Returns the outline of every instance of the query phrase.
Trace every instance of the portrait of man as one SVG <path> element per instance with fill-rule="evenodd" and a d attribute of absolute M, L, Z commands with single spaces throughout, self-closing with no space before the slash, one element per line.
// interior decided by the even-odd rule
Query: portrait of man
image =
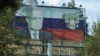
<path fill-rule="evenodd" d="M 23 18 L 25 21 L 25 23 L 21 22 L 18 21 L 18 19 L 17 17 L 16 20 L 17 18 L 16 22 L 15 20 L 16 24 L 21 23 L 19 25 L 15 25 L 15 27 L 16 27 L 20 26 L 18 27 L 23 29 L 19 30 L 19 32 L 22 32 L 20 33 L 28 36 L 29 38 L 37 40 L 49 40 L 47 41 L 52 40 L 53 40 L 53 34 L 52 34 L 44 29 L 42 29 L 43 22 L 43 18 L 42 11 L 38 10 L 34 10 L 33 6 L 34 7 L 35 6 L 30 5 L 28 6 L 26 6 L 22 7 L 18 12 L 17 10 L 16 16 L 24 17 L 23 16 L 25 17 Z M 23 26 L 25 27 L 22 26 L 20 27 L 21 24 L 27 24 Z M 31 5 L 32 3 L 32 1 L 30 0 L 31 1 L 29 1 Z M 20 17 L 19 19 L 21 19 Z M 25 33 L 26 34 L 24 34 L 24 33 Z"/>
<path fill-rule="evenodd" d="M 38 17 L 35 17 L 31 18 L 26 18 L 26 22 L 28 23 L 28 28 L 30 35 L 31 39 L 44 40 L 53 40 L 53 35 L 49 32 L 46 31 L 42 29 L 43 19 L 44 18 Z"/>

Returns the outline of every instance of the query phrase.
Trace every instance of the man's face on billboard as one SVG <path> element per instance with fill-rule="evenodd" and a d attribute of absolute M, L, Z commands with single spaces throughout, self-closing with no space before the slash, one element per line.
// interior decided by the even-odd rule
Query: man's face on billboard
<path fill-rule="evenodd" d="M 40 30 L 42 28 L 43 18 L 39 17 L 32 17 L 30 18 L 26 18 L 27 24 L 28 22 L 28 27 L 31 29 L 36 30 Z"/>

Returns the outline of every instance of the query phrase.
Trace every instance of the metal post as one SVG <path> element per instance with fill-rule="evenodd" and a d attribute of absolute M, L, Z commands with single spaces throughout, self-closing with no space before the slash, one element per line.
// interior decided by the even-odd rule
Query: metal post
<path fill-rule="evenodd" d="M 39 54 L 41 54 L 41 48 L 39 48 L 38 53 Z"/>
<path fill-rule="evenodd" d="M 82 46 L 82 42 L 80 40 L 79 46 Z"/>
<path fill-rule="evenodd" d="M 28 51 L 28 54 L 32 53 L 30 51 L 31 46 L 28 46 L 27 53 Z"/>
<path fill-rule="evenodd" d="M 61 55 L 61 48 L 59 48 L 59 55 Z M 58 44 L 61 45 L 61 42 Z"/>
<path fill-rule="evenodd" d="M 69 47 L 69 56 L 71 55 L 71 49 Z"/>
<path fill-rule="evenodd" d="M 26 43 L 25 47 L 26 45 L 26 56 L 28 56 L 29 52 L 30 52 L 30 48 L 29 43 Z"/>
<path fill-rule="evenodd" d="M 47 55 L 50 56 L 52 56 L 52 43 L 48 43 Z"/>
<path fill-rule="evenodd" d="M 26 45 L 25 48 L 26 49 L 25 52 L 25 56 L 28 56 L 28 50 L 27 52 L 28 47 Z"/>
<path fill-rule="evenodd" d="M 59 40 L 59 45 L 62 45 L 63 44 L 62 39 L 60 42 Z M 59 55 L 61 55 L 61 48 L 59 48 Z"/>
<path fill-rule="evenodd" d="M 38 54 L 41 54 L 41 47 L 39 47 Z M 41 41 L 40 44 L 42 44 Z"/>

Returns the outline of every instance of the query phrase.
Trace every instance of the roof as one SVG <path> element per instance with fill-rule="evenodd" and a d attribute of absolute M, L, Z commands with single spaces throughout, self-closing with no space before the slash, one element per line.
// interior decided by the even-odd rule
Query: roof
<path fill-rule="evenodd" d="M 67 9 L 81 9 L 77 7 L 70 8 L 68 7 L 64 7 L 60 6 L 62 7 L 58 6 L 49 6 L 41 5 L 37 5 L 37 7 L 41 7 L 42 9 L 42 7 L 47 8 L 56 8 Z M 29 5 L 23 5 L 26 6 L 31 6 Z"/>
<path fill-rule="evenodd" d="M 57 8 L 68 9 L 80 9 L 76 7 L 73 8 L 65 7 L 60 6 L 62 7 L 56 6 L 47 6 L 39 5 L 36 7 L 41 7 L 52 8 Z"/>

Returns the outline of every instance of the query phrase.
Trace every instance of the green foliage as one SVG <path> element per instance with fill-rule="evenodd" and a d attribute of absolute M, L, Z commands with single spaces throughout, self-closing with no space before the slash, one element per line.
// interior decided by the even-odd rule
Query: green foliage
<path fill-rule="evenodd" d="M 93 37 L 97 37 L 100 38 L 99 34 L 100 36 L 100 20 L 98 21 L 93 23 L 93 28 L 92 26 L 93 32 L 92 31 Z"/>
<path fill-rule="evenodd" d="M 93 32 L 92 30 L 92 35 L 89 36 L 87 41 L 86 41 L 85 45 L 83 49 L 77 49 L 80 50 L 82 51 L 78 53 L 80 53 L 80 56 L 100 56 L 100 35 L 99 37 L 100 33 L 100 21 L 96 21 L 98 22 L 94 22 L 92 28 Z"/>
<path fill-rule="evenodd" d="M 88 56 L 99 56 L 100 54 L 100 47 L 99 49 L 100 45 L 100 38 L 93 36 L 95 37 L 90 37 L 89 41 L 86 43 L 85 50 L 86 51 Z"/>
<path fill-rule="evenodd" d="M 0 56 L 15 56 L 15 51 L 17 50 L 11 46 L 15 44 L 14 37 L 15 34 L 14 34 L 15 31 L 14 31 L 13 23 L 14 23 L 14 17 L 15 17 L 16 10 L 20 8 L 21 4 L 20 0 L 14 0 L 14 2 L 11 3 L 15 3 L 15 4 L 17 7 L 11 7 L 14 6 L 12 4 L 8 6 L 8 5 L 3 5 L 1 4 L 2 1 L 6 1 L 7 2 L 7 0 L 2 0 L 2 1 L 0 1 Z M 9 1 L 9 4 L 11 1 Z M 3 7 L 1 7 L 2 5 Z M 15 1 L 16 1 L 16 2 Z M 5 4 L 5 3 L 4 4 Z"/>

